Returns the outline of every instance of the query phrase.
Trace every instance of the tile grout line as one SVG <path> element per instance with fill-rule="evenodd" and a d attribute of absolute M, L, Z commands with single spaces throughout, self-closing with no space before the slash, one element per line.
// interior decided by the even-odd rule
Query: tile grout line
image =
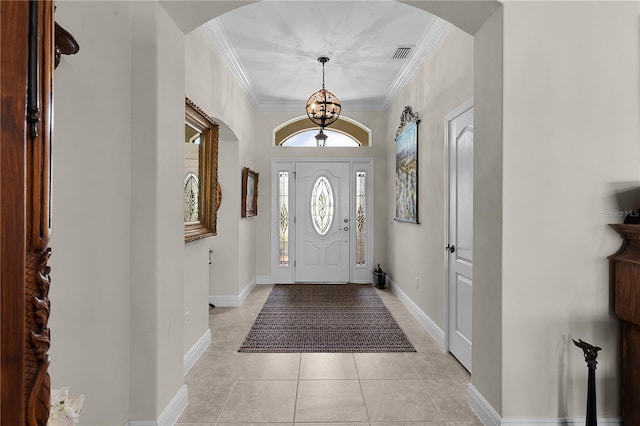
<path fill-rule="evenodd" d="M 371 419 L 366 399 L 364 393 L 362 385 L 362 381 L 360 377 L 360 373 L 358 369 L 358 365 L 356 361 L 355 353 L 351 353 L 358 380 L 358 385 L 360 389 L 361 394 L 365 411 L 369 425 L 371 424 Z"/>
<path fill-rule="evenodd" d="M 389 380 L 390 381 L 416 380 L 424 385 L 428 383 L 446 383 L 450 384 L 461 383 L 466 379 L 455 377 L 432 377 L 428 374 L 426 376 L 421 371 L 420 367 L 421 364 L 413 362 L 412 353 L 403 353 L 402 357 L 408 365 L 411 377 L 406 377 L 401 379 L 380 377 L 376 379 L 366 379 L 361 377 L 360 369 L 364 369 L 366 374 L 367 367 L 366 361 L 365 364 L 359 366 L 356 359 L 360 353 L 350 353 L 350 358 L 353 362 L 366 414 L 367 421 L 352 422 L 354 424 L 371 426 L 374 422 L 371 420 L 370 410 L 376 408 L 369 401 L 369 407 L 365 398 L 363 386 L 363 381 L 372 382 Z M 282 425 L 293 425 L 303 426 L 309 422 L 297 422 L 297 406 L 300 396 L 300 386 L 304 385 L 300 382 L 304 380 L 351 380 L 347 378 L 339 378 L 314 379 L 315 378 L 306 379 L 301 377 L 302 356 L 306 353 L 298 353 L 299 357 L 296 381 L 296 389 L 293 404 L 293 425 L 288 422 L 283 422 Z M 437 387 L 425 392 L 428 399 L 433 404 L 433 407 L 438 415 L 438 418 L 430 420 L 429 422 L 441 422 L 448 425 L 459 424 L 477 424 L 471 423 L 473 420 L 467 420 L 458 419 L 454 421 L 447 420 L 445 411 L 441 411 L 447 407 L 441 407 L 437 404 L 434 398 L 438 395 Z M 230 391 L 227 394 L 223 402 L 221 410 L 216 419 L 212 419 L 217 425 L 225 423 L 222 421 L 222 413 L 228 409 L 231 395 L 238 383 L 241 382 L 241 375 L 244 368 L 250 362 L 243 358 L 241 368 L 231 383 Z M 402 309 L 402 306 L 394 306 L 390 309 L 386 302 L 389 302 L 383 298 L 383 302 L 396 321 L 395 314 L 395 310 Z M 225 343 L 225 348 L 229 345 L 234 346 L 235 349 L 235 338 L 232 342 Z M 382 423 L 379 424 L 392 425 L 388 420 L 386 421 L 381 420 Z M 238 322 L 230 318 L 225 318 L 225 321 Z M 429 352 L 427 349 L 425 353 L 422 350 L 416 352 L 421 352 L 424 355 Z M 408 338 L 410 335 L 405 331 L 404 327 L 401 326 Z M 233 424 L 240 424 L 237 421 L 232 421 Z M 228 333 L 229 330 L 221 331 L 222 333 Z M 373 389 L 368 385 L 368 389 Z M 253 305 L 250 310 L 253 311 Z M 252 300 L 252 304 L 256 302 Z M 212 330 L 215 326 L 211 326 Z"/>
<path fill-rule="evenodd" d="M 292 421 L 292 425 L 295 425 L 296 419 L 297 404 L 298 400 L 298 395 L 300 383 L 300 377 L 302 358 L 302 353 L 300 353 L 298 367 L 298 373 L 296 383 L 296 391 L 294 401 L 293 414 Z"/>
<path fill-rule="evenodd" d="M 239 380 L 239 378 L 246 363 L 246 360 L 243 360 L 243 361 L 234 381 L 233 385 L 227 395 L 221 410 L 217 417 L 215 424 L 217 425 L 220 421 L 221 417 L 234 390 Z"/>
<path fill-rule="evenodd" d="M 233 385 L 227 395 L 221 410 L 217 417 L 215 424 L 219 424 L 221 421 L 222 415 L 227 406 L 231 396 L 239 381 L 240 381 L 240 377 L 244 369 L 247 362 L 246 358 L 242 357 L 243 359 L 242 363 L 235 378 Z"/>

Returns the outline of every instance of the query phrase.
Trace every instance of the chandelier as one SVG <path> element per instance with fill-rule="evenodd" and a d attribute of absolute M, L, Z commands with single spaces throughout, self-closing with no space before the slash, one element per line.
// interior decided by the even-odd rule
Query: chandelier
<path fill-rule="evenodd" d="M 312 122 L 320 127 L 319 133 L 315 136 L 318 147 L 324 146 L 328 136 L 323 132 L 324 128 L 335 122 L 339 117 L 341 110 L 341 106 L 338 98 L 332 93 L 325 89 L 325 63 L 329 61 L 329 57 L 318 57 L 318 62 L 322 63 L 322 89 L 312 94 L 309 98 L 306 105 L 306 111 L 309 118 Z"/>

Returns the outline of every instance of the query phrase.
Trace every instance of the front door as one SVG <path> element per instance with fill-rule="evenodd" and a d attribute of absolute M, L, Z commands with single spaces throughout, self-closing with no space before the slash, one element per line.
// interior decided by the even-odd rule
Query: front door
<path fill-rule="evenodd" d="M 313 283 L 326 282 L 345 283 L 349 281 L 350 242 L 349 181 L 349 162 L 296 162 L 296 175 L 295 217 L 296 225 L 296 254 L 295 281 Z"/>
<path fill-rule="evenodd" d="M 449 215 L 448 244 L 446 248 L 448 252 L 448 311 L 447 332 L 449 350 L 467 370 L 471 372 L 472 346 L 472 296 L 473 292 L 472 279 L 473 241 L 473 108 L 468 104 L 450 116 L 448 122 L 448 203 Z"/>

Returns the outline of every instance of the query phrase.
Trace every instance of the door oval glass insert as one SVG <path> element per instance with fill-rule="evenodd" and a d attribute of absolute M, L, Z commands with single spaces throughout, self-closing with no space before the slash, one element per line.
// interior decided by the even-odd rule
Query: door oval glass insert
<path fill-rule="evenodd" d="M 327 234 L 330 228 L 334 214 L 334 197 L 330 182 L 328 180 L 325 176 L 321 176 L 316 180 L 311 193 L 311 214 L 313 226 L 318 234 L 322 236 Z"/>

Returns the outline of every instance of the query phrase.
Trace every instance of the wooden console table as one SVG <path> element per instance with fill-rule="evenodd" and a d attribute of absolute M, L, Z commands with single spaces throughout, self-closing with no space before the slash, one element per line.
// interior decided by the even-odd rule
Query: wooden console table
<path fill-rule="evenodd" d="M 616 316 L 622 321 L 622 363 L 621 376 L 622 384 L 621 407 L 624 425 L 640 425 L 640 283 L 640 225 L 630 224 L 613 224 L 609 225 L 618 232 L 623 239 L 623 244 L 617 252 L 609 257 L 614 287 L 614 307 Z"/>

